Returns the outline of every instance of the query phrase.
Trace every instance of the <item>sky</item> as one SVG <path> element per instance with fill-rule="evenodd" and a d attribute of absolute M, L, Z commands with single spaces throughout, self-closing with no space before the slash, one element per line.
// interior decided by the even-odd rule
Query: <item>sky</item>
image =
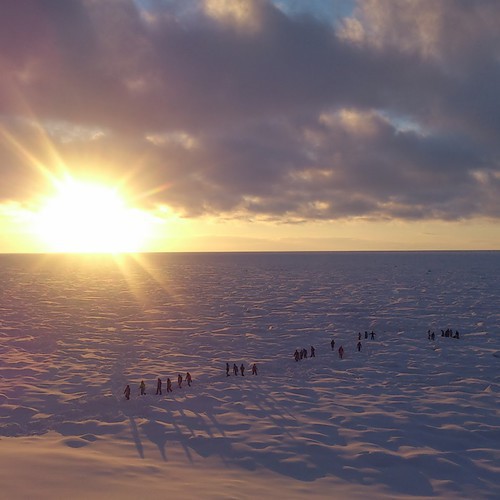
<path fill-rule="evenodd" d="M 500 249 L 500 2 L 494 0 L 140 0 L 18 0 L 2 7 L 0 31 L 0 252 L 34 252 L 47 250 L 31 224 L 58 179 L 69 176 L 118 187 L 132 207 L 155 222 L 144 251 L 279 251 Z"/>

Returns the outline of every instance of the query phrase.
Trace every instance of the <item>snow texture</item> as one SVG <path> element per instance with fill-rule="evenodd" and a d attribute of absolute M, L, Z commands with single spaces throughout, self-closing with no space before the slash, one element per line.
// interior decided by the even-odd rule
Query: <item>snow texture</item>
<path fill-rule="evenodd" d="M 4 255 L 0 257 L 0 471 L 1 497 L 10 499 L 167 498 L 290 498 L 500 498 L 500 325 L 499 302 L 500 252 L 418 252 L 410 253 L 156 254 L 133 257 Z M 314 346 L 317 357 L 294 361 L 294 350 Z M 193 375 L 193 386 L 177 386 L 177 374 Z M 232 374 L 233 363 L 246 365 L 245 377 Z M 461 333 L 459 339 L 440 336 L 448 328 Z M 163 396 L 155 395 L 157 377 L 163 380 Z M 165 394 L 167 376 L 173 381 L 173 393 Z M 146 381 L 147 395 L 139 396 L 140 380 Z M 131 399 L 127 401 L 123 393 L 126 384 L 131 384 Z M 346 351 L 342 361 L 336 351 L 341 344 Z M 251 364 L 257 363 L 258 375 L 251 375 Z M 357 352 L 358 331 L 361 335 L 362 351 Z M 428 339 L 428 330 L 435 331 L 435 341 Z M 226 377 L 226 361 L 232 366 Z"/>

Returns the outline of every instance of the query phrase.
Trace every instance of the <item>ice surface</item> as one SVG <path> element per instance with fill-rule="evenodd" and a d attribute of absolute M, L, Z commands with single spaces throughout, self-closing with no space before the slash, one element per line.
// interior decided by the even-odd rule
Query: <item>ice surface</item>
<path fill-rule="evenodd" d="M 500 443 L 499 387 L 500 375 L 500 252 L 381 253 L 200 254 L 144 255 L 137 261 L 130 258 L 0 255 L 0 436 L 2 497 L 11 498 L 221 498 L 275 497 L 278 491 L 285 498 L 392 498 L 399 497 L 500 498 Z M 157 377 L 173 379 L 173 394 L 153 395 Z M 246 377 L 225 376 L 225 362 L 247 365 Z M 295 362 L 292 355 L 296 348 L 316 347 L 316 357 Z M 177 373 L 192 373 L 194 386 L 177 389 Z M 461 339 L 441 338 L 441 329 L 459 330 Z M 140 398 L 137 387 L 144 378 L 149 394 Z M 132 388 L 131 401 L 125 401 L 122 391 L 128 382 Z M 365 340 L 363 332 L 373 330 L 377 337 Z M 345 357 L 340 361 L 336 349 L 343 344 Z M 358 332 L 362 333 L 362 350 L 357 353 Z M 436 333 L 435 342 L 427 339 L 428 328 Z M 258 364 L 258 376 L 250 375 L 253 362 Z"/>

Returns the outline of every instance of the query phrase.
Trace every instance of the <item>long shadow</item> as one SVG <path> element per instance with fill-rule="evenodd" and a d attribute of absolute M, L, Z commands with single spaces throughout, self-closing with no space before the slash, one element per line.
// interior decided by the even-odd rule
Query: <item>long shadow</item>
<path fill-rule="evenodd" d="M 167 461 L 166 451 L 165 450 L 167 439 L 164 429 L 156 420 L 150 420 L 143 426 L 146 437 L 152 442 L 156 444 L 161 455 L 163 460 Z"/>
<path fill-rule="evenodd" d="M 133 417 L 129 417 L 130 427 L 131 425 L 132 436 L 134 440 L 135 445 L 140 457 L 143 459 L 144 457 L 144 452 L 141 440 L 139 434 L 137 426 Z"/>

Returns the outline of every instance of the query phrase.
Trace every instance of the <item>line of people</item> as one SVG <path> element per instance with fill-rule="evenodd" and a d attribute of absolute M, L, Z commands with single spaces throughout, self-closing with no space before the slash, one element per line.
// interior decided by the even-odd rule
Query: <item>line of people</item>
<path fill-rule="evenodd" d="M 245 372 L 245 367 L 243 363 L 239 366 L 235 363 L 233 365 L 233 372 L 234 376 L 238 376 L 240 373 L 243 377 Z M 257 375 L 257 367 L 256 363 L 253 363 L 251 370 L 252 375 Z M 226 362 L 226 376 L 230 376 L 230 364 Z"/>
<path fill-rule="evenodd" d="M 183 383 L 185 379 L 187 385 L 190 387 L 192 383 L 192 377 L 188 371 L 184 379 L 179 372 L 177 379 L 178 388 L 181 389 Z M 156 387 L 156 391 L 155 395 L 162 395 L 162 388 L 163 384 L 161 378 L 158 377 Z M 146 395 L 146 385 L 143 379 L 139 386 L 139 395 Z M 129 384 L 127 384 L 124 390 L 125 399 L 129 401 L 131 394 L 131 389 Z M 172 382 L 170 378 L 167 378 L 166 385 L 166 393 L 173 392 Z"/>

